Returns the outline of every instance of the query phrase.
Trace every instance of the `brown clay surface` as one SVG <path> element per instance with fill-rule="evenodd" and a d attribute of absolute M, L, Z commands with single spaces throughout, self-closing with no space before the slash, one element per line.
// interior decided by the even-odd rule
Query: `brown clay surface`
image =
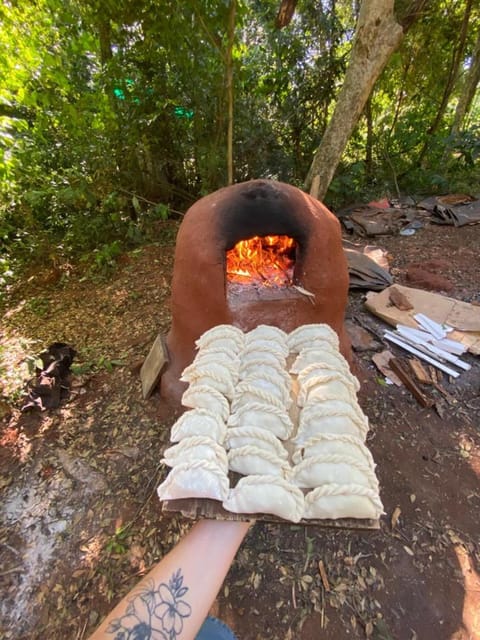
<path fill-rule="evenodd" d="M 105 614 L 174 543 L 189 524 L 179 518 L 162 515 L 154 490 L 165 474 L 159 463 L 175 413 L 155 395 L 148 402 L 141 399 L 138 369 L 158 332 L 167 330 L 173 246 L 151 246 L 127 256 L 107 283 L 83 282 L 73 273 L 64 284 L 48 285 L 47 273 L 23 282 L 10 294 L 2 329 L 2 380 L 7 394 L 20 381 L 25 356 L 36 354 L 54 340 L 66 340 L 80 352 L 77 362 L 86 366 L 75 378 L 71 400 L 57 411 L 21 415 L 16 404 L 1 404 L 0 455 L 1 522 L 0 527 L 0 637 L 14 640 L 85 639 Z M 480 638 L 480 553 L 478 524 L 480 509 L 480 359 L 468 356 L 473 368 L 453 383 L 442 381 L 447 397 L 433 390 L 438 408 L 421 409 L 405 389 L 384 385 L 371 360 L 374 351 L 368 348 L 357 354 L 358 371 L 364 383 L 360 400 L 372 424 L 368 443 L 376 459 L 386 513 L 379 532 L 326 532 L 314 527 L 257 524 L 246 538 L 212 611 L 233 627 L 241 640 L 339 640 L 370 637 L 380 640 L 463 640 Z M 441 273 L 455 285 L 451 296 L 478 304 L 480 227 L 458 229 L 430 226 L 411 237 L 382 237 L 377 243 L 389 250 L 396 281 L 406 285 L 407 266 L 441 258 L 448 261 Z M 363 309 L 361 293 L 350 294 L 349 316 L 381 342 L 384 325 Z M 323 561 L 329 585 L 320 580 L 319 561 Z"/>

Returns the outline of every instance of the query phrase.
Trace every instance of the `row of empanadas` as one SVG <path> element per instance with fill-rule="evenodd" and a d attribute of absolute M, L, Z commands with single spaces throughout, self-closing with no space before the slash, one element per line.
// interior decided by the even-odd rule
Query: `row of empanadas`
<path fill-rule="evenodd" d="M 244 350 L 240 357 L 239 380 L 232 405 L 225 442 L 228 449 L 229 468 L 243 476 L 229 494 L 223 505 L 226 510 L 243 513 L 266 513 L 296 522 L 303 516 L 303 492 L 291 482 L 292 469 L 288 459 L 288 453 L 282 442 L 291 436 L 293 424 L 288 412 L 292 402 L 292 380 L 287 370 L 286 361 L 289 350 L 287 335 L 282 330 L 261 325 L 254 330 L 246 334 Z M 258 354 L 253 358 L 252 353 Z"/>
<path fill-rule="evenodd" d="M 335 347 L 335 341 L 324 341 L 324 348 L 319 350 L 317 345 L 296 341 L 297 357 L 290 370 L 292 374 L 296 374 L 298 386 L 297 403 L 300 409 L 298 427 L 294 442 L 292 481 L 299 487 L 309 490 L 305 495 L 304 518 L 378 518 L 383 511 L 373 459 L 365 444 L 365 440 L 368 429 L 368 420 L 359 406 L 356 396 L 359 386 L 358 380 L 352 375 L 345 360 Z"/>
<path fill-rule="evenodd" d="M 183 371 L 181 380 L 190 383 L 182 398 L 182 404 L 188 409 L 172 426 L 170 440 L 175 443 L 164 452 L 163 462 L 171 468 L 165 480 L 158 488 L 158 494 L 162 500 L 172 500 L 184 498 L 208 498 L 222 501 L 227 498 L 230 486 L 228 474 L 229 468 L 227 453 L 223 445 L 227 429 L 226 422 L 230 414 L 230 405 L 238 380 L 240 359 L 239 355 L 243 349 L 245 338 L 242 331 L 230 325 L 220 325 L 204 333 L 196 343 L 198 352 L 192 364 Z"/>

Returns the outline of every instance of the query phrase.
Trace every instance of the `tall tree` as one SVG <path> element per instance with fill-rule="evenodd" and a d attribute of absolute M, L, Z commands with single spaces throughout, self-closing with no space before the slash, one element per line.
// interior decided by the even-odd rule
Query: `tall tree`
<path fill-rule="evenodd" d="M 234 101 L 233 80 L 234 71 L 233 68 L 233 53 L 235 34 L 235 26 L 236 0 L 230 0 L 230 3 L 228 16 L 227 37 L 226 66 L 226 85 L 228 113 L 227 148 L 227 184 L 233 184 L 233 131 L 234 109 L 233 105 Z"/>
<path fill-rule="evenodd" d="M 413 22 L 415 17 L 427 0 L 421 0 L 411 3 L 404 17 L 403 26 L 397 22 L 394 11 L 394 0 L 363 0 L 360 9 L 348 67 L 334 112 L 311 164 L 306 181 L 306 186 L 314 197 L 323 199 L 340 160 L 346 144 L 361 115 L 375 83 L 391 56 L 401 43 L 405 31 Z"/>
<path fill-rule="evenodd" d="M 468 115 L 478 86 L 480 82 L 480 26 L 479 28 L 476 43 L 471 59 L 470 64 L 456 108 L 452 129 L 452 134 L 456 135 L 462 130 L 465 120 Z"/>

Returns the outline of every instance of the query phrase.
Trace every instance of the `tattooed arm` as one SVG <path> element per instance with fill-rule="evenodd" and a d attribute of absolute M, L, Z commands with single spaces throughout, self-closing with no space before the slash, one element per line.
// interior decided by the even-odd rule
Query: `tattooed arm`
<path fill-rule="evenodd" d="M 249 528 L 251 523 L 228 521 L 203 520 L 195 524 L 190 531 L 111 612 L 89 640 L 123 640 L 128 638 L 151 640 L 193 640 L 204 621 L 230 567 L 235 555 Z"/>

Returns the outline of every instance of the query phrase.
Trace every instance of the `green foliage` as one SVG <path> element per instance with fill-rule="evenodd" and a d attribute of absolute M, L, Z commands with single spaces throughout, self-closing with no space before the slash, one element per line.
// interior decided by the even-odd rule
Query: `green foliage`
<path fill-rule="evenodd" d="M 115 554 L 120 555 L 125 553 L 128 549 L 128 539 L 131 534 L 129 526 L 119 526 L 116 530 L 113 536 L 110 537 L 105 546 L 105 550 L 110 554 Z"/>
<path fill-rule="evenodd" d="M 146 0 L 99 3 L 95 0 L 39 0 L 35 4 L 22 0 L 0 6 L 0 285 L 8 283 L 18 263 L 37 259 L 53 266 L 68 258 L 82 257 L 92 273 L 108 276 L 122 252 L 158 236 L 159 224 L 226 182 L 226 135 L 227 131 L 226 62 L 228 2 L 183 2 Z M 474 2 L 458 73 L 441 118 L 434 127 L 459 40 L 466 0 L 440 1 L 427 6 L 384 71 L 371 97 L 370 135 L 363 118 L 349 143 L 327 199 L 334 204 L 401 191 L 442 191 L 478 180 L 480 106 L 477 99 L 458 133 L 452 134 L 454 113 L 472 57 L 480 21 L 480 11 Z M 356 18 L 351 1 L 309 0 L 299 3 L 291 23 L 281 31 L 274 27 L 279 0 L 238 0 L 234 52 L 234 164 L 236 181 L 266 176 L 301 185 L 334 107 L 348 61 Z"/>

